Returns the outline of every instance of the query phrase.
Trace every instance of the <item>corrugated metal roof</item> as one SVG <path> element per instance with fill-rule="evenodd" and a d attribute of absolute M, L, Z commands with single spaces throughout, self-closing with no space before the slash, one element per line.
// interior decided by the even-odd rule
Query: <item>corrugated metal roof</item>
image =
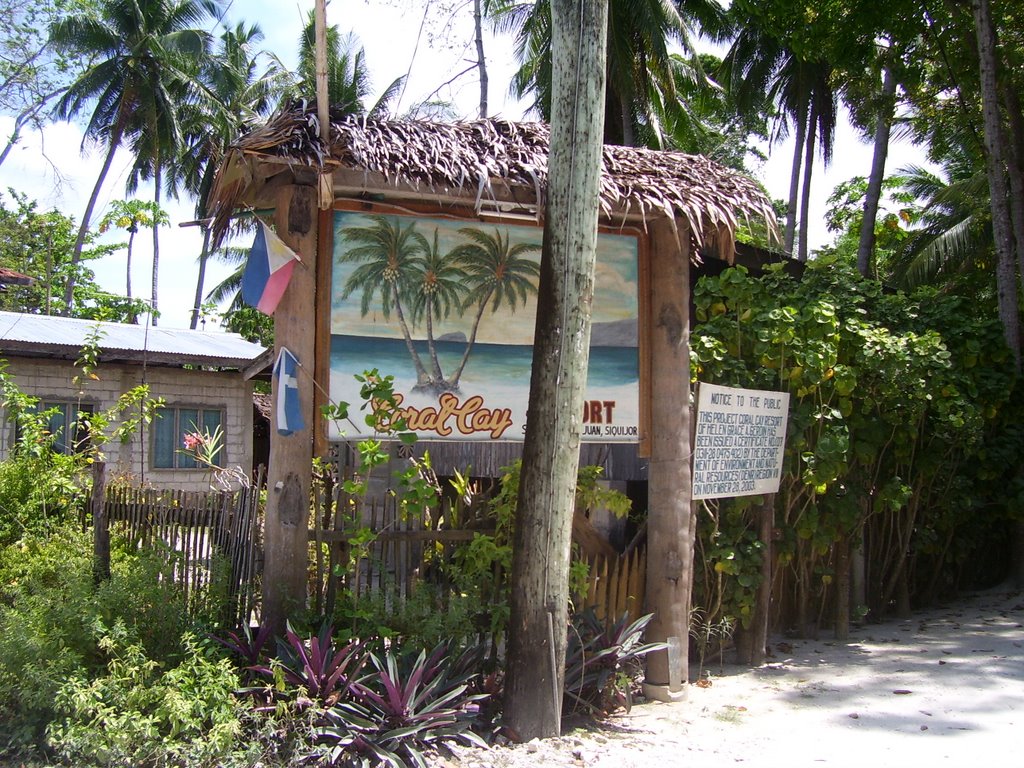
<path fill-rule="evenodd" d="M 34 282 L 33 278 L 5 267 L 0 267 L 0 285 L 8 284 L 19 285 L 29 285 Z"/>
<path fill-rule="evenodd" d="M 98 345 L 103 360 L 143 360 L 155 364 L 190 364 L 237 368 L 249 364 L 264 352 L 264 348 L 233 333 L 198 331 L 106 322 L 40 315 L 0 312 L 0 353 L 11 352 L 41 356 L 65 357 L 75 355 L 99 329 Z"/>

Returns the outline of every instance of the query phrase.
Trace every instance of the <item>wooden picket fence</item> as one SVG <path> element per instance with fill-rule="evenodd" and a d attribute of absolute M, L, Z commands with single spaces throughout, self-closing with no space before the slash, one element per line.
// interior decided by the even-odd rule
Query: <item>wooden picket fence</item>
<path fill-rule="evenodd" d="M 109 531 L 122 535 L 133 547 L 155 551 L 163 555 L 169 567 L 169 575 L 184 590 L 189 611 L 196 610 L 206 587 L 214 577 L 226 579 L 227 602 L 224 620 L 233 624 L 248 620 L 256 607 L 259 595 L 259 573 L 262 565 L 260 492 L 265 482 L 262 467 L 251 487 L 232 492 L 220 491 L 193 492 L 112 486 L 106 490 L 104 503 Z"/>
<path fill-rule="evenodd" d="M 395 503 L 366 504 L 361 511 L 362 525 L 373 535 L 371 541 L 354 554 L 348 542 L 357 530 L 345 515 L 313 517 L 314 527 L 309 534 L 310 543 L 314 547 L 316 564 L 314 605 L 328 615 L 332 611 L 339 587 L 347 589 L 357 598 L 373 594 L 384 594 L 387 600 L 405 600 L 419 582 L 431 583 L 443 600 L 452 586 L 447 580 L 448 568 L 457 550 L 478 535 L 492 535 L 494 530 L 486 527 L 439 529 L 426 523 L 420 515 L 404 516 Z M 584 608 L 592 607 L 600 618 L 615 621 L 628 611 L 632 621 L 642 615 L 646 568 L 645 549 L 640 545 L 617 557 L 597 556 L 589 561 L 589 579 Z M 432 515 L 433 519 L 452 520 L 451 509 L 443 507 Z M 345 498 L 336 498 L 337 508 L 344 508 Z M 329 552 L 326 563 L 320 557 L 324 548 Z"/>
<path fill-rule="evenodd" d="M 616 621 L 628 612 L 630 622 L 634 621 L 643 615 L 646 568 L 646 555 L 645 548 L 641 546 L 613 558 L 597 555 L 590 562 L 588 589 L 585 607 L 592 607 L 599 618 L 610 621 Z"/>

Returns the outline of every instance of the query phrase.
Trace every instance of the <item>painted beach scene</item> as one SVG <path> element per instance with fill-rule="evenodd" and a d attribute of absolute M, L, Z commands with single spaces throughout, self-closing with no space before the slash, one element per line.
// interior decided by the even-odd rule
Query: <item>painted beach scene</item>
<path fill-rule="evenodd" d="M 372 369 L 394 377 L 399 410 L 423 439 L 521 440 L 525 432 L 540 265 L 542 231 L 539 227 L 403 215 L 335 211 L 332 276 L 331 354 L 330 399 L 359 405 L 359 383 L 354 377 Z M 599 237 L 593 308 L 589 371 L 585 398 L 583 440 L 599 442 L 634 442 L 638 441 L 639 397 L 637 238 L 626 234 L 603 234 Z M 359 439 L 362 419 L 332 427 L 332 439 Z"/>

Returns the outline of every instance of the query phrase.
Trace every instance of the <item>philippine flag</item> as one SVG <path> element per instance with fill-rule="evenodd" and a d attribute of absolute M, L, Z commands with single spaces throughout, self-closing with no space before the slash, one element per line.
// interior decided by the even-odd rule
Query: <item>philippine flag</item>
<path fill-rule="evenodd" d="M 280 238 L 260 220 L 258 230 L 244 270 L 241 287 L 242 300 L 267 315 L 272 315 L 289 283 L 295 263 L 300 258 Z"/>
<path fill-rule="evenodd" d="M 299 395 L 297 376 L 299 365 L 298 359 L 287 348 L 282 346 L 276 361 L 273 372 L 276 382 L 276 400 L 275 404 L 276 426 L 279 434 L 287 436 L 304 429 L 304 420 L 302 414 Z"/>

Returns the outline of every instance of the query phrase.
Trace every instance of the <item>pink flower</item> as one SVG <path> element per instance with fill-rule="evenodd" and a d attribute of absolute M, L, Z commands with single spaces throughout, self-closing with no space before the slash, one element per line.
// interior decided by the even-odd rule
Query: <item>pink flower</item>
<path fill-rule="evenodd" d="M 205 441 L 204 437 L 198 433 L 189 433 L 184 436 L 183 442 L 185 450 L 196 451 L 204 445 Z"/>

